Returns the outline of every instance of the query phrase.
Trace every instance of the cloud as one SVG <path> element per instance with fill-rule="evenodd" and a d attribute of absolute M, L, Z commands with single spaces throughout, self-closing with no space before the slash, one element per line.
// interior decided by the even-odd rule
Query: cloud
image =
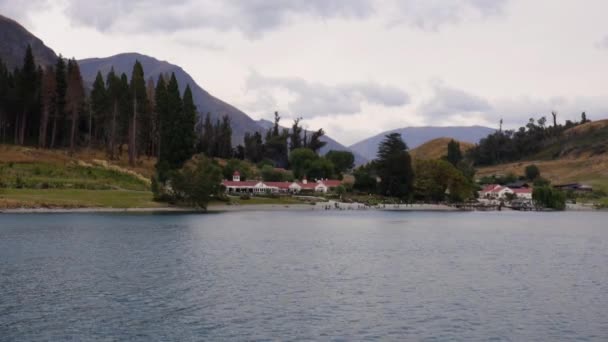
<path fill-rule="evenodd" d="M 373 12 L 372 0 L 227 0 L 223 1 L 205 0 L 180 0 L 169 2 L 162 0 L 109 0 L 94 2 L 79 0 L 68 0 L 66 13 L 75 24 L 92 26 L 101 31 L 150 31 L 173 32 L 186 29 L 209 28 L 221 31 L 238 30 L 249 38 L 259 38 L 265 33 L 289 24 L 294 15 L 305 15 L 320 19 L 343 18 L 365 18 Z"/>
<path fill-rule="evenodd" d="M 87 0 L 67 0 L 65 12 L 74 24 L 93 27 L 100 31 L 133 32 L 161 32 L 170 33 L 184 30 L 205 28 L 220 31 L 238 31 L 250 39 L 258 39 L 267 33 L 293 24 L 296 18 L 307 17 L 316 20 L 341 19 L 353 19 L 357 20 L 378 17 L 392 25 L 404 24 L 427 31 L 437 31 L 445 26 L 458 23 L 464 20 L 502 15 L 508 0 L 319 0 L 227 0 L 223 1 L 207 0 L 176 0 L 169 2 L 162 0 L 108 0 L 91 2 Z"/>
<path fill-rule="evenodd" d="M 569 97 L 559 96 L 547 98 L 537 98 L 526 96 L 510 98 L 503 97 L 490 100 L 441 83 L 435 83 L 433 87 L 433 96 L 418 107 L 418 114 L 425 118 L 427 123 L 432 125 L 473 124 L 481 124 L 496 125 L 502 119 L 506 128 L 515 128 L 524 125 L 531 118 L 537 119 L 544 116 L 551 120 L 551 112 L 556 111 L 560 122 L 567 120 L 579 120 L 581 114 L 584 110 L 590 118 L 604 118 L 608 116 L 608 102 L 602 96 L 590 97 Z"/>
<path fill-rule="evenodd" d="M 332 86 L 316 83 L 312 83 L 300 78 L 278 77 L 265 77 L 252 70 L 246 82 L 247 89 L 251 91 L 267 91 L 272 90 L 287 91 L 292 98 L 288 105 L 288 109 L 297 116 L 310 117 L 344 114 L 356 114 L 361 112 L 363 103 L 379 105 L 387 107 L 398 107 L 406 105 L 411 101 L 408 94 L 402 90 L 393 86 L 381 85 L 374 82 L 368 82 L 346 83 Z"/>
<path fill-rule="evenodd" d="M 596 47 L 600 49 L 608 49 L 608 35 L 604 37 L 601 40 L 596 43 Z"/>
<path fill-rule="evenodd" d="M 29 23 L 29 15 L 33 9 L 44 9 L 48 7 L 48 0 L 30 0 L 26 1 L 4 0 L 0 0 L 0 14 L 23 23 Z"/>
<path fill-rule="evenodd" d="M 502 15 L 507 4 L 507 0 L 426 0 L 422 1 L 418 0 L 400 0 L 398 3 L 396 14 L 391 23 L 393 25 L 404 24 L 424 30 L 429 31 L 438 31 L 444 26 L 456 24 L 468 19 L 476 19 Z"/>
<path fill-rule="evenodd" d="M 421 104 L 418 109 L 421 114 L 431 120 L 444 119 L 454 116 L 459 115 L 463 116 L 489 112 L 493 109 L 492 105 L 486 100 L 478 96 L 471 94 L 459 89 L 453 88 L 440 83 L 434 85 L 433 90 L 434 93 L 431 99 Z"/>

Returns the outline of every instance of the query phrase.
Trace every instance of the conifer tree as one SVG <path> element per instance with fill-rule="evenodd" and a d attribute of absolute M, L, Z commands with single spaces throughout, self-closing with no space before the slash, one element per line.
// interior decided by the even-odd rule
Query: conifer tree
<path fill-rule="evenodd" d="M 94 81 L 90 96 L 90 111 L 92 116 L 94 129 L 93 137 L 90 137 L 90 140 L 98 140 L 105 125 L 106 118 L 108 114 L 110 101 L 108 93 L 102 74 L 98 72 Z"/>
<path fill-rule="evenodd" d="M 39 137 L 39 147 L 46 148 L 48 139 L 48 126 L 50 117 L 52 116 L 55 110 L 55 103 L 56 81 L 55 73 L 53 68 L 49 68 L 43 73 L 42 88 L 42 114 L 40 122 Z"/>
<path fill-rule="evenodd" d="M 82 113 L 84 102 L 84 87 L 82 78 L 78 64 L 74 58 L 68 62 L 68 73 L 67 78 L 68 78 L 66 95 L 67 105 L 67 110 L 70 115 L 70 123 L 69 144 L 70 152 L 73 153 L 76 146 L 76 137 L 80 114 Z"/>
<path fill-rule="evenodd" d="M 66 105 L 67 80 L 66 71 L 66 66 L 63 57 L 59 54 L 55 68 L 55 90 L 54 103 L 55 101 L 50 147 L 54 148 L 58 141 L 58 134 L 61 134 L 59 126 L 63 127 L 63 121 L 65 117 Z"/>
<path fill-rule="evenodd" d="M 169 117 L 168 118 L 167 90 L 166 83 L 164 77 L 160 75 L 157 82 L 155 90 L 154 111 L 157 118 L 157 124 L 158 128 L 157 137 L 157 157 L 160 161 L 160 154 L 162 150 L 164 142 L 165 129 L 167 128 Z"/>
<path fill-rule="evenodd" d="M 143 68 L 140 62 L 136 61 L 133 67 L 130 86 L 130 93 L 132 101 L 132 111 L 129 117 L 129 123 L 128 127 L 129 131 L 129 141 L 128 145 L 129 157 L 129 164 L 134 165 L 135 161 L 138 157 L 138 145 L 141 145 L 141 139 L 139 139 L 138 128 L 138 123 L 141 118 L 145 119 L 147 107 L 147 96 L 146 87 Z"/>
<path fill-rule="evenodd" d="M 24 59 L 23 66 L 19 73 L 18 84 L 20 104 L 21 110 L 17 113 L 18 119 L 15 123 L 15 143 L 23 145 L 25 141 L 27 130 L 33 115 L 37 108 L 39 92 L 38 82 L 39 78 L 31 47 L 32 46 L 28 45 Z"/>

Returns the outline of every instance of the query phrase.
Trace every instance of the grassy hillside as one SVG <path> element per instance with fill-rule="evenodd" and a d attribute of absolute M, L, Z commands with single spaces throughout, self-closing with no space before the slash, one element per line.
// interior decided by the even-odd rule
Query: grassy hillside
<path fill-rule="evenodd" d="M 63 150 L 46 150 L 8 145 L 0 145 L 0 208 L 37 207 L 112 207 L 119 208 L 142 207 L 156 207 L 164 205 L 152 201 L 149 177 L 153 172 L 154 160 L 144 160 L 134 167 L 129 167 L 125 159 L 109 163 L 104 158 L 104 153 L 100 151 L 83 151 L 70 156 Z"/>
<path fill-rule="evenodd" d="M 597 189 L 608 192 L 608 155 L 573 158 L 567 157 L 555 160 L 537 160 L 523 161 L 512 163 L 479 168 L 477 174 L 478 177 L 512 173 L 523 176 L 525 167 L 530 164 L 534 164 L 538 166 L 543 177 L 548 179 L 555 184 L 576 182 L 590 185 Z"/>
<path fill-rule="evenodd" d="M 590 157 L 608 154 L 608 120 L 601 120 L 583 124 L 566 130 L 559 139 L 549 144 L 540 152 L 530 159 L 547 160 L 568 157 Z"/>
<path fill-rule="evenodd" d="M 479 168 L 477 176 L 481 177 L 492 175 L 513 173 L 517 175 L 522 175 L 526 166 L 532 164 L 539 166 L 542 176 L 548 179 L 555 184 L 576 182 L 591 185 L 596 189 L 608 192 L 608 120 L 600 120 L 579 125 L 564 131 L 560 137 L 552 140 L 538 153 L 524 160 L 516 162 Z"/>
<path fill-rule="evenodd" d="M 410 151 L 411 156 L 415 159 L 439 159 L 447 155 L 447 147 L 452 138 L 442 137 L 427 142 L 415 148 Z M 468 150 L 474 146 L 474 144 L 466 142 L 459 142 L 463 154 Z"/>

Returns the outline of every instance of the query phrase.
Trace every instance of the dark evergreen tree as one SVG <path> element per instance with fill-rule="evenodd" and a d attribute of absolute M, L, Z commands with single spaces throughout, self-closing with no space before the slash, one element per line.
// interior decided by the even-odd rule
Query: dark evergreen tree
<path fill-rule="evenodd" d="M 452 139 L 448 144 L 447 147 L 447 161 L 451 163 L 453 166 L 457 166 L 463 158 L 459 143 Z"/>
<path fill-rule="evenodd" d="M 109 97 L 103 77 L 100 72 L 98 72 L 91 91 L 90 98 L 90 111 L 92 115 L 93 134 L 92 135 L 91 140 L 99 141 L 103 133 L 103 131 L 109 110 Z"/>
<path fill-rule="evenodd" d="M 140 62 L 136 61 L 133 67 L 130 86 L 130 94 L 132 98 L 132 109 L 131 114 L 129 117 L 129 142 L 128 146 L 129 152 L 129 163 L 133 166 L 138 156 L 139 147 L 146 144 L 145 135 L 139 134 L 138 128 L 140 121 L 149 121 L 147 97 L 147 92 L 143 68 Z"/>
<path fill-rule="evenodd" d="M 393 133 L 385 136 L 385 140 L 381 142 L 378 151 L 377 167 L 377 172 L 380 179 L 379 189 L 381 194 L 388 196 L 393 196 L 401 198 L 411 198 L 413 188 L 414 174 L 410 156 L 407 150 L 407 146 L 399 133 Z"/>
<path fill-rule="evenodd" d="M 302 134 L 303 129 L 299 124 L 301 120 L 301 118 L 296 118 L 293 123 L 290 138 L 290 151 L 303 147 Z"/>
<path fill-rule="evenodd" d="M 321 140 L 321 139 L 325 134 L 324 129 L 320 129 L 314 132 L 313 132 L 307 144 L 307 147 L 315 152 L 315 153 L 319 153 L 320 149 L 328 143 Z"/>
<path fill-rule="evenodd" d="M 71 59 L 68 63 L 66 101 L 67 99 L 67 111 L 69 114 L 69 148 L 71 153 L 73 153 L 76 147 L 78 136 L 78 130 L 80 117 L 83 111 L 85 98 L 84 85 L 78 64 L 75 59 Z"/>
<path fill-rule="evenodd" d="M 58 144 L 60 138 L 63 134 L 62 129 L 66 114 L 66 103 L 67 81 L 67 75 L 65 62 L 62 56 L 60 55 L 57 60 L 55 68 L 55 97 L 54 95 L 55 102 L 51 138 L 51 142 L 50 147 L 53 148 Z"/>
<path fill-rule="evenodd" d="M 28 45 L 24 59 L 23 68 L 19 71 L 18 84 L 18 93 L 20 105 L 20 110 L 17 114 L 17 119 L 15 122 L 15 143 L 24 145 L 29 132 L 28 129 L 33 120 L 33 116 L 39 111 L 39 104 L 40 89 L 39 82 L 40 78 L 36 66 L 30 45 Z"/>

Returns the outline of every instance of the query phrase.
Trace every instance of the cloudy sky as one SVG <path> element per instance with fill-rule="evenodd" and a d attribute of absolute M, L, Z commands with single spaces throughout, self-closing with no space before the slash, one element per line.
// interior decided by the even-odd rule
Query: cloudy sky
<path fill-rule="evenodd" d="M 287 118 L 303 117 L 309 128 L 325 128 L 329 135 L 348 144 L 392 128 L 429 125 L 488 125 L 496 128 L 501 117 L 508 127 L 520 126 L 530 117 L 549 116 L 554 109 L 562 120 L 579 118 L 584 110 L 591 119 L 608 118 L 608 7 L 606 0 L 223 0 L 124 0 L 85 1 L 77 0 L 32 0 L 26 1 L 0 0 L 0 12 L 18 20 L 57 52 L 69 57 L 102 57 L 124 52 L 139 52 L 182 66 L 206 90 L 241 109 L 254 118 L 270 118 L 276 108 Z"/>

